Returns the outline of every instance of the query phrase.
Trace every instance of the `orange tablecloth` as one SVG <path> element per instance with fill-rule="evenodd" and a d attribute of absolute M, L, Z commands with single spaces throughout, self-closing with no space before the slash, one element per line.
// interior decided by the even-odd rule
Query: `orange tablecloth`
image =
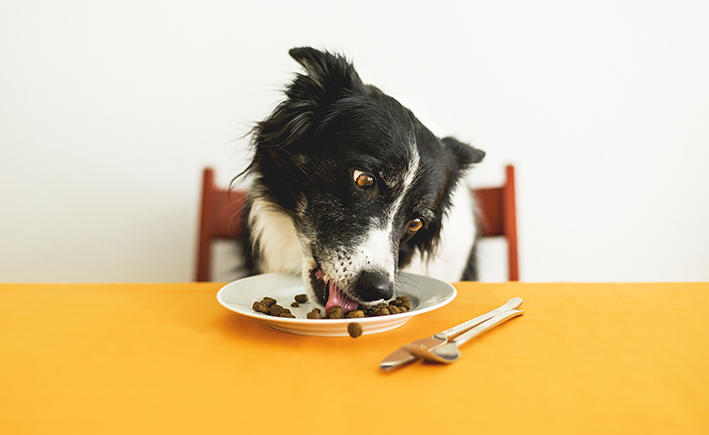
<path fill-rule="evenodd" d="M 458 297 L 446 307 L 414 318 L 397 330 L 358 338 L 325 338 L 296 336 L 273 330 L 262 321 L 232 313 L 218 304 L 215 296 L 221 284 L 0 284 L 0 434 L 116 433 L 407 433 L 642 434 L 709 434 L 709 284 L 498 284 L 458 283 Z M 525 313 L 462 347 L 463 358 L 451 366 L 418 364 L 390 373 L 380 372 L 377 362 L 401 343 L 427 336 L 497 307 L 515 295 L 523 298 Z"/>

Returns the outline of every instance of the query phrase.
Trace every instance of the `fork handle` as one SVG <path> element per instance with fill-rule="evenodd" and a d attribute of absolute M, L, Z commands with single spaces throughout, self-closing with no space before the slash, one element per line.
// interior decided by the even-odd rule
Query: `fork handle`
<path fill-rule="evenodd" d="M 510 319 L 523 314 L 524 310 L 510 310 L 499 314 L 489 319 L 475 327 L 451 340 L 456 346 L 460 346 L 471 339 L 496 326 Z"/>
<path fill-rule="evenodd" d="M 482 323 L 492 318 L 501 313 L 515 309 L 521 305 L 523 301 L 520 297 L 516 297 L 511 299 L 502 306 L 456 326 L 440 333 L 436 334 L 435 337 L 444 340 L 448 340 L 459 335 L 464 332 L 469 330 L 477 325 Z"/>

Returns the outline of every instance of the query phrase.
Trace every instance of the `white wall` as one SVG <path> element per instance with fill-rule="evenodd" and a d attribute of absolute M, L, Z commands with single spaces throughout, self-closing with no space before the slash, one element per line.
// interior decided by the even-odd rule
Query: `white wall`
<path fill-rule="evenodd" d="M 244 135 L 278 103 L 281 90 L 299 68 L 287 55 L 288 48 L 305 44 L 346 53 L 354 62 L 363 78 L 410 105 L 438 134 L 453 134 L 488 152 L 486 159 L 470 176 L 477 186 L 501 183 L 504 163 L 517 165 L 521 276 L 526 281 L 709 281 L 709 3 L 702 1 L 474 1 L 456 2 L 374 1 L 119 1 L 0 1 L 0 281 L 190 281 L 194 265 L 200 170 L 212 164 L 224 184 L 243 167 L 248 156 Z M 499 280 L 501 248 L 493 246 L 483 251 L 484 278 Z"/>

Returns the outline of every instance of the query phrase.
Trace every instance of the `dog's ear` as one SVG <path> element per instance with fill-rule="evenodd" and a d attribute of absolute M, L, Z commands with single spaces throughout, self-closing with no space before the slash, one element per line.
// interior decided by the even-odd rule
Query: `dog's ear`
<path fill-rule="evenodd" d="M 314 125 L 318 125 L 324 116 L 329 105 L 348 93 L 366 89 L 352 65 L 343 57 L 307 47 L 290 49 L 289 54 L 305 68 L 307 75 L 299 74 L 286 90 L 287 99 L 278 106 L 269 118 L 257 124 L 255 131 L 255 141 L 257 145 L 269 148 L 273 152 L 290 147 L 306 135 Z"/>
<path fill-rule="evenodd" d="M 292 85 L 290 91 L 294 94 L 289 96 L 295 99 L 301 98 L 311 100 L 321 106 L 338 98 L 346 91 L 364 88 L 363 84 L 353 65 L 342 56 L 308 47 L 292 48 L 289 52 L 290 56 L 301 64 L 308 75 L 299 75 Z"/>
<path fill-rule="evenodd" d="M 321 127 L 331 105 L 345 96 L 360 92 L 368 92 L 352 65 L 344 57 L 308 47 L 292 48 L 288 53 L 304 67 L 306 74 L 299 74 L 286 90 L 286 99 L 280 103 L 269 117 L 257 124 L 253 130 L 253 143 L 257 149 L 254 160 L 247 171 L 268 170 L 282 174 L 281 179 L 284 183 L 281 187 L 292 191 L 295 199 L 300 183 L 298 177 L 305 173 L 303 166 L 307 159 L 304 153 L 305 149 L 313 144 L 312 138 L 317 128 Z"/>
<path fill-rule="evenodd" d="M 485 152 L 462 142 L 452 137 L 446 137 L 441 139 L 446 149 L 450 151 L 454 157 L 455 161 L 459 163 L 461 170 L 464 170 L 473 164 L 481 162 L 485 156 Z"/>

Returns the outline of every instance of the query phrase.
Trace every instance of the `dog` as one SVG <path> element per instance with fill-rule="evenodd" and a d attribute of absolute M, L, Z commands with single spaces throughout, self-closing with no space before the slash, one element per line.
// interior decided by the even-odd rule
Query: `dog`
<path fill-rule="evenodd" d="M 463 179 L 467 169 L 483 160 L 484 152 L 450 137 L 438 138 L 417 119 L 412 112 L 374 86 L 364 84 L 353 66 L 344 56 L 308 47 L 292 48 L 289 53 L 304 69 L 286 89 L 285 98 L 266 119 L 256 124 L 252 133 L 253 159 L 245 172 L 253 179 L 244 212 L 246 226 L 246 265 L 253 273 L 280 272 L 302 275 L 306 291 L 311 299 L 326 307 L 341 306 L 344 313 L 361 306 L 369 306 L 393 297 L 394 284 L 399 270 L 414 271 L 450 281 L 476 279 L 475 244 L 477 231 L 471 194 Z"/>

